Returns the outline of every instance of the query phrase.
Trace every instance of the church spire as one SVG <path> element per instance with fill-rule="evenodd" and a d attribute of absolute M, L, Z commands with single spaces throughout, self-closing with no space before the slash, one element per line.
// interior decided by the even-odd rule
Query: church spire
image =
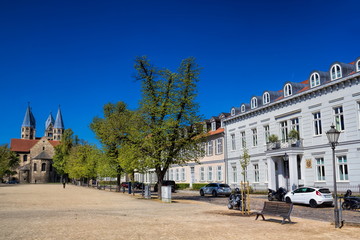
<path fill-rule="evenodd" d="M 31 110 L 29 102 L 28 105 L 24 118 L 21 128 L 21 138 L 24 139 L 35 139 L 36 122 Z"/>
<path fill-rule="evenodd" d="M 54 125 L 54 129 L 53 133 L 54 138 L 52 139 L 57 140 L 61 140 L 61 137 L 63 133 L 65 128 L 64 125 L 61 112 L 60 106 L 59 106 L 56 118 Z"/>
<path fill-rule="evenodd" d="M 53 140 L 53 133 L 54 119 L 51 112 L 50 113 L 45 123 L 45 135 L 48 139 L 49 140 Z"/>

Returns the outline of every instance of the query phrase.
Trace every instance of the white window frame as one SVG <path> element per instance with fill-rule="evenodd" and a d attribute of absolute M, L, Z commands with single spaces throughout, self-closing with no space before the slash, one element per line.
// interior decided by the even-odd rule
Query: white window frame
<path fill-rule="evenodd" d="M 211 124 L 211 130 L 214 131 L 216 130 L 216 121 L 213 121 Z"/>
<path fill-rule="evenodd" d="M 256 128 L 252 128 L 254 129 L 250 129 L 252 130 L 252 134 L 253 146 L 257 146 L 258 145 L 257 134 L 257 129 Z"/>
<path fill-rule="evenodd" d="M 347 157 L 344 155 L 340 156 L 337 156 L 337 161 L 338 169 L 337 167 L 338 173 L 338 181 L 349 181 L 349 175 L 348 170 Z M 342 172 L 346 174 L 342 175 L 339 173 Z"/>
<path fill-rule="evenodd" d="M 342 106 L 338 106 L 333 108 L 334 117 L 334 121 L 335 127 L 338 131 L 344 131 L 345 129 L 345 125 L 344 114 L 343 107 Z"/>
<path fill-rule="evenodd" d="M 175 171 L 175 176 L 176 180 L 174 181 L 179 181 L 180 179 L 179 170 L 177 167 Z"/>
<path fill-rule="evenodd" d="M 266 145 L 269 141 L 270 131 L 270 126 L 269 125 L 265 125 L 264 128 L 264 135 L 265 143 Z"/>
<path fill-rule="evenodd" d="M 286 142 L 288 139 L 288 125 L 287 121 L 283 121 L 278 124 L 280 124 L 280 128 L 281 138 L 282 142 Z"/>
<path fill-rule="evenodd" d="M 223 153 L 223 138 L 220 138 L 216 139 L 216 154 L 218 155 Z"/>
<path fill-rule="evenodd" d="M 242 148 L 246 148 L 246 135 L 245 131 L 242 131 L 241 134 L 241 140 Z"/>
<path fill-rule="evenodd" d="M 310 78 L 310 87 L 312 88 L 320 85 L 320 75 L 317 73 L 313 73 Z"/>
<path fill-rule="evenodd" d="M 359 72 L 360 70 L 360 61 L 359 59 L 356 63 L 356 71 Z"/>
<path fill-rule="evenodd" d="M 231 116 L 234 116 L 235 114 L 235 108 L 232 108 L 231 111 Z"/>
<path fill-rule="evenodd" d="M 263 105 L 270 103 L 270 94 L 267 92 L 266 91 L 263 95 Z"/>
<path fill-rule="evenodd" d="M 342 76 L 341 66 L 338 64 L 336 64 L 332 66 L 330 71 L 331 79 L 331 80 L 335 80 L 341 78 Z"/>
<path fill-rule="evenodd" d="M 245 107 L 244 103 L 241 107 L 241 111 L 242 113 L 245 112 Z"/>
<path fill-rule="evenodd" d="M 290 129 L 292 130 L 296 130 L 298 133 L 300 138 L 300 129 L 299 118 L 297 117 L 295 118 L 290 119 Z"/>
<path fill-rule="evenodd" d="M 170 177 L 169 175 L 170 180 L 174 180 L 174 178 L 173 169 L 170 169 Z"/>
<path fill-rule="evenodd" d="M 218 166 L 217 167 L 217 181 L 222 181 L 222 166 L 220 165 Z"/>
<path fill-rule="evenodd" d="M 237 183 L 238 179 L 237 181 L 238 178 L 237 173 L 237 166 L 235 165 L 231 165 L 232 169 L 232 174 L 233 180 L 232 178 L 233 182 L 233 183 Z"/>
<path fill-rule="evenodd" d="M 208 166 L 208 182 L 212 182 L 213 180 L 213 170 L 212 166 Z"/>
<path fill-rule="evenodd" d="M 236 149 L 236 144 L 235 133 L 233 133 L 229 136 L 231 136 L 230 140 L 231 138 L 231 151 L 235 151 Z"/>
<path fill-rule="evenodd" d="M 200 176 L 200 181 L 205 181 L 205 171 L 204 167 L 200 167 L 200 172 L 199 170 Z"/>
<path fill-rule="evenodd" d="M 314 125 L 313 123 L 314 129 L 314 136 L 318 136 L 322 135 L 322 129 L 321 116 L 321 112 L 317 112 L 313 113 L 313 121 Z"/>
<path fill-rule="evenodd" d="M 185 168 L 182 168 L 181 171 L 181 180 L 184 181 L 186 180 Z"/>
<path fill-rule="evenodd" d="M 260 181 L 259 168 L 259 164 L 255 164 L 253 165 L 254 167 L 254 182 L 257 183 Z"/>
<path fill-rule="evenodd" d="M 284 97 L 287 97 L 292 95 L 292 85 L 289 83 L 287 83 L 284 87 Z"/>
<path fill-rule="evenodd" d="M 253 109 L 257 108 L 257 98 L 255 97 L 254 96 L 251 100 L 251 109 Z"/>
<path fill-rule="evenodd" d="M 322 157 L 317 157 L 316 159 L 315 157 L 316 169 L 316 181 L 318 182 L 322 182 L 326 181 L 326 173 L 325 169 L 324 158 Z"/>
<path fill-rule="evenodd" d="M 213 140 L 209 140 L 207 143 L 207 156 L 212 156 L 213 154 Z"/>

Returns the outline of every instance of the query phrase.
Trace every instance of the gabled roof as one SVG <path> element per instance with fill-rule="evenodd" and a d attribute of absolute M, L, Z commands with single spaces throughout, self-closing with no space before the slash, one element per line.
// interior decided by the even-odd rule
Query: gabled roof
<path fill-rule="evenodd" d="M 31 127 L 36 128 L 36 122 L 31 110 L 30 105 L 28 105 L 24 118 L 22 125 L 22 127 Z"/>
<path fill-rule="evenodd" d="M 40 153 L 40 154 L 33 158 L 36 159 L 40 159 L 45 160 L 52 159 L 49 154 L 43 151 Z"/>
<path fill-rule="evenodd" d="M 61 111 L 59 106 L 58 110 L 54 126 L 54 128 L 61 129 L 65 129 L 63 121 Z"/>
<path fill-rule="evenodd" d="M 41 139 L 32 140 L 34 139 L 11 139 L 10 150 L 16 152 L 30 152 L 30 149 Z M 54 147 L 60 144 L 60 141 L 49 141 L 50 144 Z"/>

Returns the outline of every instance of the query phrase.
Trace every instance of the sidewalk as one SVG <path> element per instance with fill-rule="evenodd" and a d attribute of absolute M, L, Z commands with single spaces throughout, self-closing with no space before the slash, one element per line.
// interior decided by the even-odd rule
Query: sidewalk
<path fill-rule="evenodd" d="M 332 224 L 298 218 L 291 218 L 295 223 L 282 225 L 275 221 L 254 220 L 254 216 L 246 217 L 230 214 L 226 206 L 221 206 L 189 200 L 177 200 L 173 203 L 163 203 L 158 200 L 146 200 L 132 195 L 68 185 L 63 189 L 61 184 L 41 184 L 33 185 L 22 185 L 0 186 L 0 235 L 2 239 L 154 239 L 279 239 L 280 235 L 284 239 L 334 239 L 338 238 L 347 239 L 357 239 L 360 234 L 360 228 L 346 227 L 336 230 Z"/>

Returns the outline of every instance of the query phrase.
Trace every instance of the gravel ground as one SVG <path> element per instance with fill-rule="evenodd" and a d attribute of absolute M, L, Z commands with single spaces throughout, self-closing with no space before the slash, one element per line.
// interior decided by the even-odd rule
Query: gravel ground
<path fill-rule="evenodd" d="M 60 184 L 30 184 L 26 185 L 0 185 L 0 239 L 265 239 L 293 238 L 300 239 L 359 239 L 360 233 L 360 228 L 346 226 L 341 229 L 336 229 L 329 222 L 325 222 L 295 217 L 291 218 L 294 223 L 281 225 L 278 218 L 265 221 L 259 220 L 255 221 L 255 216 L 240 216 L 238 212 L 228 210 L 226 206 L 212 204 L 207 202 L 174 198 L 173 203 L 163 203 L 155 199 L 149 200 L 141 199 L 139 196 L 68 185 L 64 190 Z"/>

